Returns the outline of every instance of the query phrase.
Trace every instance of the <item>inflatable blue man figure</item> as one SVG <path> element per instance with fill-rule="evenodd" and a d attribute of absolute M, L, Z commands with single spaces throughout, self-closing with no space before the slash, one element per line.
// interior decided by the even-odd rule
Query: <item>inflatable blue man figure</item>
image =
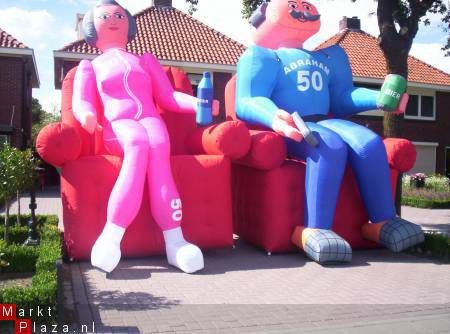
<path fill-rule="evenodd" d="M 367 128 L 339 118 L 380 107 L 380 103 L 385 97 L 382 92 L 353 86 L 352 74 L 347 55 L 341 47 L 335 46 L 316 51 L 309 51 L 302 48 L 304 41 L 318 32 L 320 25 L 320 16 L 315 6 L 308 1 L 292 0 L 272 0 L 259 7 L 252 17 L 251 22 L 255 28 L 253 37 L 255 44 L 249 47 L 239 60 L 237 72 L 236 109 L 239 118 L 249 123 L 262 125 L 272 129 L 286 138 L 289 155 L 307 161 L 305 186 L 306 198 L 304 228 L 298 227 L 293 235 L 296 244 L 305 251 L 308 256 L 319 263 L 338 262 L 347 262 L 351 260 L 352 251 L 348 243 L 331 230 L 339 191 L 346 165 L 350 164 L 355 174 L 370 221 L 362 227 L 363 236 L 397 252 L 422 242 L 425 238 L 420 227 L 397 217 L 392 194 L 386 150 L 380 137 Z M 305 122 L 318 140 L 319 146 L 310 146 L 303 138 L 291 117 L 295 111 L 307 120 L 330 114 L 334 117 L 317 122 Z M 390 111 L 397 112 L 407 97 L 403 92 L 393 92 L 399 97 L 397 105 Z"/>

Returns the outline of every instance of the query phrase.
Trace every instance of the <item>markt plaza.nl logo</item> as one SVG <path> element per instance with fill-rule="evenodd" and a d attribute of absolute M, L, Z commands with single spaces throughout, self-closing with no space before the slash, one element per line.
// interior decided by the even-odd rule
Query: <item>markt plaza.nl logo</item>
<path fill-rule="evenodd" d="M 2 322 L 14 322 L 14 334 L 21 334 L 44 333 L 70 333 L 74 334 L 81 333 L 95 333 L 95 322 L 88 326 L 89 325 L 82 325 L 76 329 L 72 328 L 68 325 L 52 324 L 53 325 L 45 324 L 38 324 L 31 319 L 49 319 L 54 318 L 53 313 L 55 310 L 50 307 L 47 308 L 38 306 L 37 308 L 33 308 L 27 309 L 19 308 L 14 304 L 0 304 L 0 330 L 2 327 Z"/>

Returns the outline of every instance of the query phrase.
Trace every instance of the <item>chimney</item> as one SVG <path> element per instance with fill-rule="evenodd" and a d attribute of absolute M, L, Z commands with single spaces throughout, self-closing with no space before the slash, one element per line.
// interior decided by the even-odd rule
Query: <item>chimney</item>
<path fill-rule="evenodd" d="M 361 30 L 361 24 L 360 19 L 356 16 L 351 17 L 353 18 L 349 18 L 347 17 L 345 15 L 339 23 L 339 29 L 342 30 L 348 29 L 351 30 Z"/>
<path fill-rule="evenodd" d="M 172 0 L 152 0 L 152 6 L 159 8 L 163 8 L 172 7 Z"/>
<path fill-rule="evenodd" d="M 77 40 L 80 40 L 84 38 L 82 31 L 82 23 L 84 16 L 84 14 L 81 14 L 77 13 L 76 16 L 76 25 L 75 29 L 77 36 Z"/>

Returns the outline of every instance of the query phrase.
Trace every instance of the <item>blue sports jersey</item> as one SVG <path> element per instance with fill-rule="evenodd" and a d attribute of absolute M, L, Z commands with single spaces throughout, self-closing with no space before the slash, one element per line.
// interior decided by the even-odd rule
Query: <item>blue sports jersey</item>
<path fill-rule="evenodd" d="M 271 127 L 274 116 L 278 109 L 282 109 L 291 113 L 298 111 L 301 116 L 333 114 L 337 116 L 345 116 L 377 108 L 376 101 L 380 92 L 363 88 L 354 88 L 352 80 L 352 74 L 347 56 L 341 47 L 335 46 L 316 51 L 309 51 L 302 49 L 284 48 L 273 50 L 252 45 L 241 57 L 238 64 L 236 109 L 238 117 L 252 124 L 260 124 Z"/>

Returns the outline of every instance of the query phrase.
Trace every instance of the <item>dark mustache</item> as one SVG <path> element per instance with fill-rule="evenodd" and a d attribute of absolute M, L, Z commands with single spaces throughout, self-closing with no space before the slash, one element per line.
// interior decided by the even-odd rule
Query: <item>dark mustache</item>
<path fill-rule="evenodd" d="M 310 21 L 316 21 L 320 19 L 320 15 L 311 15 L 311 14 L 307 12 L 299 11 L 292 9 L 289 14 L 295 19 L 299 20 Z"/>

